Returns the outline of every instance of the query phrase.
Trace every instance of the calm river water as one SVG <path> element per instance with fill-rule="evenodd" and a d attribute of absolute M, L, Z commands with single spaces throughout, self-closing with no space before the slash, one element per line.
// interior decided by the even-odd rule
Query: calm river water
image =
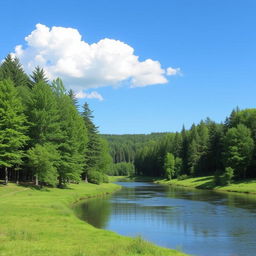
<path fill-rule="evenodd" d="M 205 256 L 252 256 L 256 255 L 256 196 L 244 195 L 229 193 L 224 193 L 159 185 L 150 183 L 134 182 L 120 182 L 123 188 L 111 196 L 99 199 L 91 199 L 76 206 L 75 210 L 79 218 L 83 219 L 96 227 L 111 230 L 123 235 L 134 236 L 140 235 L 145 239 L 162 246 L 181 250 L 192 255 Z"/>

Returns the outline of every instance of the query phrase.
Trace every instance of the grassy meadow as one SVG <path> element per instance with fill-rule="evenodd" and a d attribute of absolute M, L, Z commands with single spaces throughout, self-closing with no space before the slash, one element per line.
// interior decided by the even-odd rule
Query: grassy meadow
<path fill-rule="evenodd" d="M 249 179 L 235 182 L 229 185 L 223 186 L 216 186 L 214 183 L 214 177 L 212 176 L 206 176 L 202 177 L 190 178 L 182 180 L 175 179 L 168 181 L 170 180 L 160 180 L 156 181 L 157 183 L 162 184 L 179 185 L 177 186 L 191 187 L 201 189 L 211 189 L 230 192 L 247 193 L 256 194 L 256 179 Z"/>
<path fill-rule="evenodd" d="M 78 219 L 71 208 L 72 204 L 84 198 L 99 196 L 113 192 L 120 187 L 114 184 L 107 184 L 97 185 L 80 183 L 71 185 L 66 189 L 48 188 L 38 189 L 10 184 L 8 186 L 0 185 L 0 256 L 44 256 L 48 255 L 55 256 L 123 256 L 149 255 L 162 256 L 181 256 L 186 254 L 174 250 L 170 250 L 156 246 L 139 238 L 131 238 L 122 236 L 110 231 L 98 229 Z"/>

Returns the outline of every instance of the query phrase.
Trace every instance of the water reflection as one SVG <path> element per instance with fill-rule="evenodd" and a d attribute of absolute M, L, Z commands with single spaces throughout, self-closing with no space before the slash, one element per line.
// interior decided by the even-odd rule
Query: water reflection
<path fill-rule="evenodd" d="M 89 200 L 76 207 L 76 211 L 79 217 L 84 220 L 97 227 L 108 229 L 126 235 L 142 235 L 143 237 L 160 245 L 172 248 L 183 248 L 184 251 L 194 255 L 225 256 L 233 255 L 244 256 L 254 255 L 256 248 L 256 201 L 255 196 L 233 194 L 173 187 L 159 185 L 147 183 L 132 182 L 130 183 L 119 183 L 125 187 L 116 193 L 111 197 Z"/>

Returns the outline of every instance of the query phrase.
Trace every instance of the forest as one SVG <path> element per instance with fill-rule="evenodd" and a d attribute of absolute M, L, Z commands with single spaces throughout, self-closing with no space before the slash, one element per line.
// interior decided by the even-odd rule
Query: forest
<path fill-rule="evenodd" d="M 134 161 L 137 175 L 145 175 L 163 177 L 170 179 L 174 178 L 183 179 L 187 177 L 194 177 L 210 175 L 214 175 L 215 183 L 219 185 L 224 185 L 236 180 L 256 177 L 256 153 L 255 149 L 256 137 L 256 109 L 249 109 L 241 110 L 237 107 L 223 123 L 216 123 L 208 118 L 196 125 L 194 123 L 189 130 L 182 128 L 181 132 L 171 133 L 162 138 L 158 141 L 149 143 L 137 152 Z"/>
<path fill-rule="evenodd" d="M 171 133 L 154 133 L 146 135 L 105 135 L 102 137 L 108 140 L 112 157 L 114 162 L 130 162 L 135 164 L 135 175 L 158 177 L 170 179 L 176 178 L 180 179 L 184 179 L 188 177 L 197 177 L 209 175 L 214 175 L 215 182 L 219 185 L 224 185 L 237 180 L 256 177 L 256 149 L 255 145 L 256 141 L 256 109 L 249 109 L 241 110 L 237 107 L 223 123 L 217 123 L 208 118 L 202 121 L 198 124 L 193 124 L 190 129 L 182 128 L 181 132 Z"/>
<path fill-rule="evenodd" d="M 8 55 L 0 66 L 0 163 L 1 169 L 0 178 L 5 180 L 5 185 L 10 180 L 17 182 L 32 182 L 38 185 L 64 186 L 67 182 L 79 182 L 81 179 L 95 183 L 107 182 L 107 175 L 138 175 L 181 179 L 209 175 L 214 175 L 216 184 L 227 184 L 237 179 L 256 178 L 256 109 L 234 109 L 228 118 L 222 123 L 217 123 L 208 118 L 197 124 L 193 124 L 190 129 L 182 128 L 181 132 L 171 133 L 160 133 L 129 135 L 100 135 L 96 126 L 93 122 L 93 114 L 86 102 L 82 107 L 82 112 L 79 107 L 73 90 L 67 91 L 61 79 L 57 78 L 51 82 L 47 79 L 44 70 L 37 66 L 30 76 L 25 73 L 18 59 Z"/>
<path fill-rule="evenodd" d="M 0 175 L 0 179 L 4 179 L 6 185 L 9 180 L 16 182 L 31 182 L 37 185 L 47 185 L 64 187 L 67 182 L 79 182 L 81 179 L 95 183 L 107 182 L 107 177 L 105 173 L 108 167 L 112 162 L 107 143 L 99 134 L 98 129 L 93 122 L 93 114 L 86 102 L 79 113 L 78 105 L 73 90 L 67 91 L 61 79 L 58 78 L 50 82 L 47 78 L 43 69 L 37 66 L 30 76 L 25 73 L 18 59 L 13 57 L 9 54 L 2 63 L 0 67 L 0 164 L 1 170 Z"/>

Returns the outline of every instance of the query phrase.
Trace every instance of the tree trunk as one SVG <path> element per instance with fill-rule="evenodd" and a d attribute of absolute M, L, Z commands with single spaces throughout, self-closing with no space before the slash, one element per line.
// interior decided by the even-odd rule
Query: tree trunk
<path fill-rule="evenodd" d="M 35 185 L 38 186 L 39 185 L 38 176 L 36 173 L 35 178 Z"/>
<path fill-rule="evenodd" d="M 62 179 L 60 175 L 59 177 L 59 188 L 63 187 L 62 186 Z"/>
<path fill-rule="evenodd" d="M 17 171 L 16 182 L 17 186 L 19 183 L 19 171 Z"/>
<path fill-rule="evenodd" d="M 85 173 L 85 177 L 84 182 L 87 183 L 88 183 L 87 173 L 86 175 Z"/>
<path fill-rule="evenodd" d="M 6 166 L 5 169 L 5 185 L 8 185 L 8 170 Z"/>

